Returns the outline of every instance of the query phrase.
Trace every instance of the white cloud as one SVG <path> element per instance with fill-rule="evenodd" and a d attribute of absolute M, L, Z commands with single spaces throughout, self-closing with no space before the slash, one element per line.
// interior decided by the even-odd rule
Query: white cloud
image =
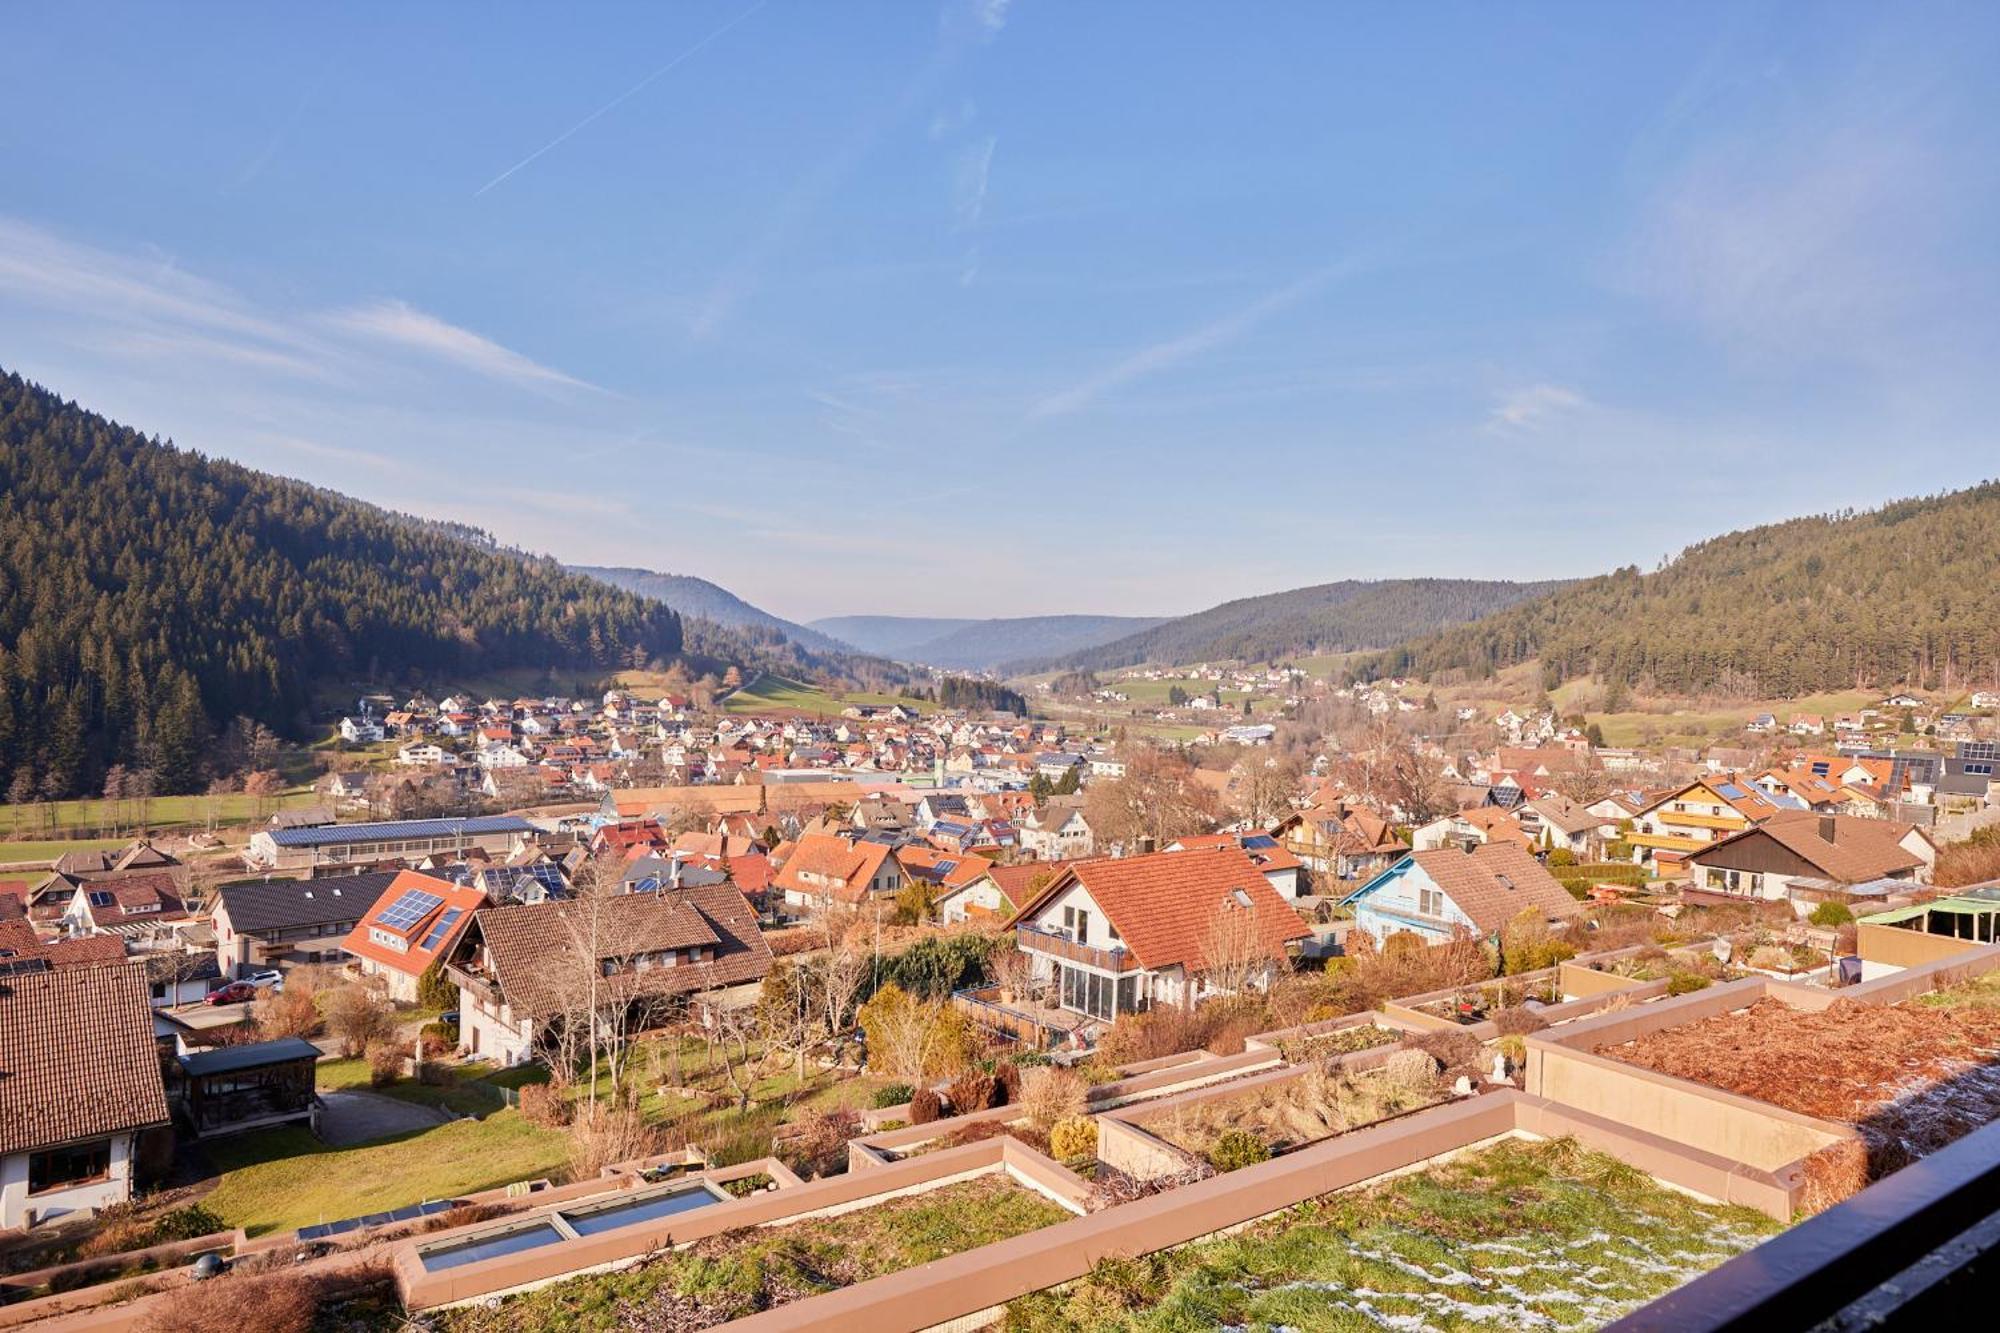
<path fill-rule="evenodd" d="M 1066 415 L 1088 406 L 1104 394 L 1151 376 L 1239 340 L 1267 320 L 1320 289 L 1330 280 L 1352 270 L 1350 262 L 1342 262 L 1313 272 L 1262 297 L 1248 305 L 1187 334 L 1146 346 L 1093 376 L 1039 401 L 1029 415 L 1038 418 Z"/>
<path fill-rule="evenodd" d="M 476 333 L 450 323 L 399 300 L 383 300 L 332 313 L 326 317 L 328 324 L 347 333 L 403 346 L 494 379 L 534 387 L 596 388 L 584 381 L 537 362 Z"/>
<path fill-rule="evenodd" d="M 973 11 L 976 22 L 989 34 L 996 34 L 1002 30 L 1006 24 L 1012 0 L 973 0 Z"/>
<path fill-rule="evenodd" d="M 956 160 L 954 179 L 954 213 L 957 226 L 962 230 L 977 226 L 982 216 L 988 191 L 993 157 L 997 144 L 997 135 L 988 135 L 983 140 L 960 151 Z"/>
<path fill-rule="evenodd" d="M 1555 416 L 1585 407 L 1589 402 L 1582 394 L 1563 386 L 1547 383 L 1538 383 L 1509 391 L 1490 411 L 1488 421 L 1491 426 L 1519 430 L 1531 430 L 1539 427 Z"/>

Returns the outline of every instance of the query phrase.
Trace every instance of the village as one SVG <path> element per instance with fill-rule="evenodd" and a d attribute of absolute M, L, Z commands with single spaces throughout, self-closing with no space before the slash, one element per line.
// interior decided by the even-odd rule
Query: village
<path fill-rule="evenodd" d="M 1994 696 L 1884 696 L 1836 717 L 1755 715 L 1713 743 L 1614 746 L 1553 706 L 1444 704 L 1398 681 L 1331 681 L 1293 668 L 1129 672 L 1149 685 L 1240 688 L 1269 706 L 1184 739 L 1147 731 L 1115 684 L 1096 691 L 1109 716 L 1047 718 L 888 701 L 801 715 L 621 686 L 585 697 L 368 694 L 330 723 L 317 775 L 248 819 L 134 829 L 0 870 L 8 997 L 0 1006 L 5 1171 L 0 1171 L 1 1322 L 62 1317 L 135 1328 L 203 1292 L 212 1272 L 262 1273 L 382 1327 L 418 1310 L 465 1330 L 563 1320 L 674 1284 L 683 1257 L 891 1235 L 911 1210 L 946 1209 L 963 1235 L 948 1260 L 886 1242 L 805 1282 L 687 1300 L 687 1327 L 783 1316 L 784 1327 L 919 1326 L 985 1314 L 1052 1328 L 1096 1278 L 1077 1257 L 1104 1243 L 1169 1255 L 1168 1285 L 1195 1280 L 1210 1232 L 1393 1170 L 1449 1174 L 1459 1144 L 1546 1173 L 1535 1142 L 1561 1136 L 1637 1169 L 1627 1219 L 1706 1237 L 1676 1282 L 2000 1115 L 2000 1075 L 1976 1030 L 2000 976 L 2000 880 L 1981 858 L 2000 813 Z M 1831 1041 L 1811 1024 L 1834 1003 L 1897 1032 L 1952 1095 L 1914 1130 L 1905 1084 L 1858 1055 L 1829 1088 L 1690 1056 L 1732 1022 L 1767 1043 Z M 1675 1078 L 1672 1096 L 1631 1098 L 1638 1066 Z M 981 1255 L 1032 1233 L 1034 1263 Z M 1384 1307 L 1424 1312 L 1449 1280 Z"/>

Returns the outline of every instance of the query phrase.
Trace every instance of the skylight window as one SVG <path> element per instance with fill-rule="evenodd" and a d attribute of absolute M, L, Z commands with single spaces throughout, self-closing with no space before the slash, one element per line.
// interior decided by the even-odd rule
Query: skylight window
<path fill-rule="evenodd" d="M 453 907 L 446 911 L 431 928 L 419 946 L 420 949 L 427 951 L 435 949 L 439 945 L 463 914 L 462 908 Z"/>

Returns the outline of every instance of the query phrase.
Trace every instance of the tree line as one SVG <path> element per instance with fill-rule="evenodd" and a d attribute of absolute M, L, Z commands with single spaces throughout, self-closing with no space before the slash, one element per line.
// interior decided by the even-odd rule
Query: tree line
<path fill-rule="evenodd" d="M 1872 511 L 1819 515 L 1729 534 L 1694 546 L 1650 575 L 1630 566 L 1467 624 L 1425 636 L 1360 664 L 1360 674 L 1483 677 L 1538 658 L 1545 687 L 1595 674 L 1614 687 L 1640 686 L 1662 694 L 1778 697 L 1899 683 L 1944 689 L 1993 683 L 2000 672 L 2000 482 L 1961 491 L 1896 502 Z"/>
<path fill-rule="evenodd" d="M 98 792 L 112 766 L 149 771 L 160 794 L 198 791 L 212 738 L 237 716 L 294 736 L 305 734 L 316 698 L 343 698 L 350 683 L 441 677 L 519 666 L 602 670 L 652 664 L 682 651 L 682 623 L 671 609 L 446 526 L 409 519 L 322 489 L 186 451 L 120 426 L 11 374 L 0 372 L 0 792 L 17 801 Z"/>

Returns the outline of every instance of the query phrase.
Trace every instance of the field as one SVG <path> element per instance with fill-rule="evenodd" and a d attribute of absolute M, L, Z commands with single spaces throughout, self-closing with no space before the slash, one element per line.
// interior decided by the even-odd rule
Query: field
<path fill-rule="evenodd" d="M 480 1121 L 460 1119 L 417 1134 L 399 1135 L 351 1148 L 328 1148 L 304 1128 L 281 1128 L 215 1140 L 203 1148 L 222 1174 L 219 1184 L 202 1202 L 232 1226 L 243 1226 L 255 1235 L 396 1208 L 423 1200 L 456 1197 L 522 1180 L 561 1175 L 568 1160 L 568 1135 L 532 1125 L 514 1111 L 503 1111 Z"/>
<path fill-rule="evenodd" d="M 438 1314 L 444 1328 L 459 1333 L 539 1328 L 607 1333 L 630 1328 L 699 1329 L 997 1242 L 1069 1219 L 1069 1211 L 1008 1179 L 988 1175 L 849 1212 L 776 1227 L 723 1233 L 623 1271 L 572 1278 L 486 1307 L 469 1306 Z"/>
<path fill-rule="evenodd" d="M 1596 1328 L 1765 1239 L 1778 1225 L 1751 1211 L 1695 1203 L 1612 1159 L 1558 1140 L 1538 1143 L 1506 1142 L 1367 1190 L 1322 1197 L 1232 1235 L 1137 1259 L 1109 1258 L 1077 1283 L 1012 1302 L 1005 1318 L 1009 1333 L 1054 1333 L 1058 1330 L 1280 1328 L 1303 1330 Z"/>
<path fill-rule="evenodd" d="M 35 864 L 51 862 L 72 851 L 78 851 L 122 847 L 129 839 L 112 839 L 83 839 L 64 841 L 46 841 L 0 842 L 0 864 Z"/>
<path fill-rule="evenodd" d="M 728 696 L 722 705 L 725 711 L 733 713 L 789 713 L 829 717 L 838 717 L 845 708 L 856 705 L 888 706 L 899 703 L 920 711 L 927 711 L 931 704 L 901 696 L 864 692 L 829 693 L 814 686 L 765 672 Z"/>
<path fill-rule="evenodd" d="M 61 848 L 69 851 L 86 842 L 126 841 L 115 836 L 115 831 L 143 828 L 154 830 L 241 823 L 262 819 L 277 810 L 310 806 L 318 799 L 309 788 L 301 788 L 264 798 L 240 793 L 153 797 L 145 801 L 88 799 L 6 806 L 6 814 L 0 817 L 0 838 L 33 840 L 39 846 L 73 834 L 76 840 Z M 46 859 L 14 854 L 12 843 L 0 845 L 0 860 Z"/>

